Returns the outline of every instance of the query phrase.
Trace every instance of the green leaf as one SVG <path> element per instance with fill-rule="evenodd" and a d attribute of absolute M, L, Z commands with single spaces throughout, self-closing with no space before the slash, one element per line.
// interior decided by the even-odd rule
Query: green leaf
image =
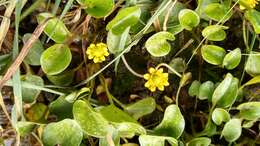
<path fill-rule="evenodd" d="M 102 107 L 99 109 L 98 110 L 106 120 L 113 122 L 119 123 L 122 122 L 130 122 L 137 123 L 137 121 L 127 113 L 116 107 L 115 105 L 111 104 L 111 105 L 104 107 Z"/>
<path fill-rule="evenodd" d="M 222 48 L 218 46 L 212 45 L 204 45 L 203 47 L 202 45 L 201 51 L 203 59 L 207 62 L 214 65 L 218 65 L 222 64 L 224 58 L 226 54 L 226 51 Z"/>
<path fill-rule="evenodd" d="M 185 145 L 187 146 L 209 146 L 211 143 L 211 139 L 206 137 L 197 137 L 199 138 L 195 138 L 190 141 Z"/>
<path fill-rule="evenodd" d="M 41 13 L 37 16 L 37 20 L 40 25 L 42 23 L 49 18 L 52 18 L 47 23 L 46 27 L 44 28 L 44 32 L 54 41 L 57 43 L 64 43 L 64 41 L 66 41 L 71 34 L 67 28 L 66 27 L 64 23 L 59 19 L 53 16 L 52 14 L 48 13 Z"/>
<path fill-rule="evenodd" d="M 165 141 L 166 139 L 168 143 L 172 146 L 178 146 L 178 141 L 174 138 L 170 137 L 160 136 L 144 135 L 140 135 L 142 136 L 139 136 L 139 140 L 140 146 L 163 146 L 165 145 Z"/>
<path fill-rule="evenodd" d="M 61 121 L 56 123 L 51 123 L 46 126 L 43 131 L 42 138 L 42 139 L 44 146 L 53 146 L 57 145 L 68 146 L 79 146 L 81 142 L 83 137 L 83 133 L 80 127 L 76 121 L 69 119 L 65 119 Z"/>
<path fill-rule="evenodd" d="M 45 123 L 46 121 L 45 117 L 48 112 L 48 108 L 45 104 L 41 103 L 37 103 L 33 104 L 29 109 L 27 109 L 26 113 L 26 117 L 28 121 L 39 123 Z"/>
<path fill-rule="evenodd" d="M 172 137 L 177 139 L 178 138 L 182 135 L 182 133 L 184 130 L 185 125 L 185 121 L 180 111 L 180 110 L 177 105 L 171 105 L 166 108 L 162 122 L 154 129 L 155 133 L 159 135 L 164 135 Z"/>
<path fill-rule="evenodd" d="M 220 1 L 216 0 L 198 0 L 197 3 L 198 4 L 196 10 L 196 11 L 199 15 L 200 17 L 206 20 L 208 20 L 208 18 L 205 14 L 205 8 L 209 5 L 213 3 L 217 3 Z"/>
<path fill-rule="evenodd" d="M 176 39 L 175 38 L 173 34 L 168 32 L 162 31 L 157 33 L 152 36 L 146 41 L 145 46 L 147 50 L 152 56 L 157 57 L 161 57 L 167 55 L 171 50 L 171 45 L 166 41 L 168 40 L 172 41 Z"/>
<path fill-rule="evenodd" d="M 129 7 L 121 9 L 112 21 L 110 21 L 106 27 L 107 30 L 111 30 L 115 35 L 119 35 L 123 33 L 126 29 L 127 28 L 136 24 L 138 21 L 141 14 L 141 9 L 139 7 L 135 6 L 133 7 Z"/>
<path fill-rule="evenodd" d="M 184 59 L 179 57 L 177 58 L 175 58 L 170 61 L 169 66 L 170 66 L 178 72 L 184 72 L 187 67 Z M 169 70 L 169 73 L 173 73 L 173 72 Z"/>
<path fill-rule="evenodd" d="M 220 125 L 223 123 L 221 122 L 226 122 L 230 120 L 230 116 L 228 112 L 225 110 L 221 108 L 218 108 L 214 109 L 214 110 L 212 114 L 212 120 L 216 125 Z"/>
<path fill-rule="evenodd" d="M 213 120 L 208 120 L 208 121 L 205 127 L 201 133 L 200 131 L 199 135 L 203 136 L 201 135 L 208 135 L 206 136 L 210 137 L 216 134 L 217 133 L 217 129 L 216 125 L 211 121 Z"/>
<path fill-rule="evenodd" d="M 99 18 L 107 16 L 113 9 L 114 5 L 114 0 L 101 0 L 103 1 L 97 0 L 77 0 L 78 3 L 84 8 L 85 8 L 85 11 L 90 15 L 94 17 Z"/>
<path fill-rule="evenodd" d="M 227 107 L 233 104 L 236 99 L 238 92 L 238 83 L 239 83 L 238 79 L 233 77 L 232 74 L 228 73 L 223 81 L 218 85 L 213 94 L 212 99 L 213 105 L 217 105 L 221 107 Z"/>
<path fill-rule="evenodd" d="M 94 137 L 103 138 L 106 136 L 109 130 L 110 126 L 108 122 L 101 114 L 97 112 L 92 108 L 90 104 L 85 101 L 79 100 L 78 100 L 74 103 L 73 108 L 73 114 L 74 118 L 79 124 L 83 130 L 86 134 Z"/>
<path fill-rule="evenodd" d="M 119 123 L 115 123 L 113 124 L 116 129 L 117 130 L 120 137 L 128 138 L 132 138 L 136 135 L 141 135 L 146 134 L 146 132 L 145 128 L 140 125 L 136 123 L 128 122 L 123 122 Z"/>
<path fill-rule="evenodd" d="M 250 75 L 254 77 L 260 75 L 260 53 L 258 52 L 251 52 L 251 53 L 248 58 L 245 68 L 245 71 Z"/>
<path fill-rule="evenodd" d="M 224 29 L 228 29 L 229 28 L 224 26 L 218 25 L 210 25 L 203 29 L 202 33 L 203 34 L 201 35 L 209 40 L 214 41 L 221 41 L 225 39 L 226 37 L 226 31 L 225 33 Z"/>
<path fill-rule="evenodd" d="M 27 103 L 31 103 L 34 102 L 40 93 L 41 92 L 40 90 L 25 88 L 26 87 L 22 87 L 22 95 L 23 101 Z M 23 81 L 31 84 L 34 85 L 42 87 L 44 86 L 44 82 L 42 78 L 40 76 L 29 74 L 25 74 L 27 75 L 22 75 L 21 77 L 21 81 Z"/>
<path fill-rule="evenodd" d="M 200 21 L 200 17 L 199 16 L 195 11 L 188 9 L 184 9 L 180 11 L 178 15 L 179 23 L 180 21 L 181 26 L 187 30 L 190 30 L 188 31 L 193 30 L 191 29 L 199 25 Z"/>
<path fill-rule="evenodd" d="M 232 15 L 232 11 L 229 13 L 228 14 L 229 8 L 227 7 L 223 4 L 216 3 L 212 3 L 207 5 L 206 6 L 204 10 L 204 14 L 205 12 L 206 16 L 215 21 L 219 21 L 223 19 L 223 22 L 227 21 Z"/>
<path fill-rule="evenodd" d="M 156 107 L 156 103 L 154 99 L 151 97 L 147 97 L 149 98 L 145 98 L 132 104 L 126 106 L 125 110 L 136 119 L 138 119 L 153 112 L 154 111 Z"/>
<path fill-rule="evenodd" d="M 233 142 L 237 140 L 240 136 L 242 132 L 241 120 L 239 119 L 232 119 L 226 123 L 221 134 L 226 140 L 226 141 L 231 142 Z"/>
<path fill-rule="evenodd" d="M 31 65 L 36 66 L 40 65 L 40 59 L 42 52 L 43 54 L 44 48 L 40 40 L 38 38 L 32 45 L 32 46 L 29 51 L 27 55 L 24 60 L 24 62 Z M 28 33 L 24 35 L 23 37 L 23 41 L 24 45 L 31 37 L 33 35 Z"/>
<path fill-rule="evenodd" d="M 129 33 L 130 27 L 126 28 L 124 32 L 122 34 L 118 35 L 113 34 L 113 32 L 111 31 L 108 32 L 107 38 L 107 42 L 108 50 L 113 54 L 118 54 L 122 52 L 125 48 L 126 44 L 127 44 L 131 41 L 130 38 Z"/>
<path fill-rule="evenodd" d="M 251 85 L 260 83 L 260 75 L 253 77 L 252 79 L 245 83 L 242 87 L 248 86 Z"/>
<path fill-rule="evenodd" d="M 17 126 L 17 128 L 19 135 L 23 137 L 23 136 L 27 136 L 26 135 L 31 133 L 36 126 L 36 124 L 32 122 L 23 121 L 19 121 L 16 126 Z"/>
<path fill-rule="evenodd" d="M 206 99 L 210 100 L 212 97 L 213 91 L 214 93 L 215 86 L 213 82 L 211 81 L 207 81 L 203 83 L 202 83 L 199 88 L 199 92 L 198 97 L 200 100 L 204 100 Z"/>
<path fill-rule="evenodd" d="M 74 70 L 67 70 L 69 71 L 65 71 L 61 73 L 54 75 L 47 75 L 48 80 L 52 82 L 55 85 L 62 86 L 66 86 L 70 85 L 73 81 L 74 77 Z"/>
<path fill-rule="evenodd" d="M 257 33 L 255 34 L 260 34 L 260 12 L 258 12 L 258 11 L 254 9 L 249 9 L 251 10 L 246 11 L 245 15 L 246 19 L 250 20 L 248 21 L 253 25 L 254 31 Z"/>
<path fill-rule="evenodd" d="M 55 100 L 49 104 L 49 107 L 50 113 L 56 115 L 58 120 L 62 120 L 68 118 L 73 118 L 72 111 L 73 103 L 69 103 L 65 98 L 65 96 L 61 96 L 59 97 Z"/>
<path fill-rule="evenodd" d="M 223 66 L 229 70 L 231 70 L 237 67 L 239 64 L 241 60 L 241 51 L 238 47 L 237 49 L 230 51 L 224 58 L 223 62 Z"/>
<path fill-rule="evenodd" d="M 66 69 L 69 65 L 72 59 L 72 55 L 68 46 L 61 44 L 55 44 L 44 51 L 41 57 L 41 65 L 42 69 L 46 74 L 51 75 L 55 75 L 60 73 Z"/>
<path fill-rule="evenodd" d="M 260 102 L 246 102 L 248 103 L 243 103 L 238 106 L 237 108 L 240 112 L 239 114 L 241 118 L 248 120 L 254 120 L 260 118 Z"/>
<path fill-rule="evenodd" d="M 3 71 L 4 72 L 6 68 L 12 61 L 12 59 L 11 54 L 7 54 L 3 55 L 0 55 L 0 73 L 1 75 Z"/>
<path fill-rule="evenodd" d="M 194 80 L 189 88 L 189 91 L 188 92 L 190 96 L 199 96 L 199 90 L 201 83 L 199 81 L 195 80 L 195 82 Z"/>

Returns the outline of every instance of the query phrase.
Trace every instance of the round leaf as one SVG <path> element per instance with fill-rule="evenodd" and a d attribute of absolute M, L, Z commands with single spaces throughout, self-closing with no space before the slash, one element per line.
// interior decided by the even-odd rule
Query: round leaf
<path fill-rule="evenodd" d="M 41 65 L 42 69 L 46 74 L 51 75 L 55 75 L 60 73 L 66 69 L 69 65 L 71 61 L 72 57 L 72 55 L 68 46 L 60 44 L 55 44 L 44 51 L 41 57 Z"/>
<path fill-rule="evenodd" d="M 37 16 L 37 20 L 40 25 L 42 23 L 49 18 L 52 18 L 47 23 L 46 27 L 44 28 L 44 32 L 54 41 L 57 43 L 62 43 L 71 35 L 69 31 L 66 27 L 64 23 L 59 19 L 53 16 L 52 14 L 48 13 L 41 13 Z"/>
<path fill-rule="evenodd" d="M 202 45 L 201 51 L 203 59 L 207 62 L 214 65 L 218 65 L 222 64 L 224 58 L 226 54 L 226 51 L 222 48 L 218 46 L 212 45 L 204 45 L 203 47 Z"/>
<path fill-rule="evenodd" d="M 211 139 L 206 137 L 198 137 L 200 138 L 195 138 L 188 142 L 187 145 L 188 146 L 209 146 L 211 143 Z"/>
<path fill-rule="evenodd" d="M 108 121 L 99 113 L 95 111 L 94 110 L 89 103 L 86 102 L 81 100 L 78 100 L 74 103 L 73 108 L 73 114 L 74 118 L 79 124 L 85 133 L 88 135 L 100 138 L 104 138 L 107 134 L 110 128 Z"/>
<path fill-rule="evenodd" d="M 184 130 L 185 125 L 185 121 L 182 115 L 178 106 L 174 105 L 171 105 L 166 108 L 162 122 L 154 129 L 156 134 L 160 135 L 164 135 L 176 138 L 176 139 L 179 138 Z"/>
<path fill-rule="evenodd" d="M 199 88 L 199 93 L 198 98 L 201 100 L 209 99 L 210 100 L 214 91 L 215 86 L 213 82 L 211 81 L 207 81 L 203 83 L 202 83 Z"/>
<path fill-rule="evenodd" d="M 201 83 L 199 81 L 195 80 L 195 82 L 194 80 L 189 88 L 189 91 L 188 92 L 190 96 L 198 96 L 199 94 L 199 90 Z"/>
<path fill-rule="evenodd" d="M 232 16 L 232 13 L 228 13 L 229 9 L 229 7 L 228 9 L 225 5 L 217 3 L 210 3 L 212 4 L 208 4 L 205 8 L 204 11 L 207 16 L 211 19 L 217 21 L 219 21 L 223 19 L 223 17 L 225 17 L 223 21 L 225 22 L 226 21 Z"/>
<path fill-rule="evenodd" d="M 192 10 L 188 9 L 184 9 L 180 11 L 178 15 L 179 21 L 183 28 L 185 28 L 187 30 L 192 30 L 192 28 L 197 27 L 195 26 L 199 25 L 200 21 L 200 18 L 196 12 Z"/>
<path fill-rule="evenodd" d="M 210 25 L 212 26 L 207 26 L 207 27 L 203 29 L 202 34 L 202 36 L 208 39 L 208 40 L 215 41 L 221 41 L 225 39 L 226 37 L 226 32 L 223 30 L 228 28 L 227 27 L 219 25 Z"/>
<path fill-rule="evenodd" d="M 225 110 L 220 108 L 216 108 L 216 110 L 215 108 L 212 114 L 212 121 L 217 125 L 219 125 L 223 123 L 221 122 L 225 122 L 229 121 L 230 117 L 229 113 Z"/>
<path fill-rule="evenodd" d="M 114 0 L 77 0 L 78 3 L 82 6 L 86 8 L 85 11 L 90 15 L 94 17 L 99 18 L 107 16 L 113 9 L 114 5 Z"/>
<path fill-rule="evenodd" d="M 70 119 L 66 119 L 61 121 L 60 122 L 48 124 L 44 129 L 43 132 L 42 139 L 44 146 L 53 146 L 57 145 L 68 146 L 79 146 L 82 140 L 83 136 L 82 130 L 76 121 Z"/>
<path fill-rule="evenodd" d="M 255 76 L 260 75 L 260 53 L 258 52 L 251 52 L 251 53 L 248 58 L 245 68 L 246 72 L 250 75 L 254 77 Z"/>
<path fill-rule="evenodd" d="M 166 41 L 168 40 L 172 41 L 176 39 L 175 38 L 173 34 L 168 32 L 158 32 L 152 36 L 146 41 L 145 46 L 147 50 L 152 56 L 157 57 L 161 57 L 166 55 L 170 52 L 171 48 L 171 45 Z"/>
<path fill-rule="evenodd" d="M 233 142 L 237 140 L 240 136 L 242 132 L 241 120 L 239 119 L 232 119 L 226 123 L 223 129 L 222 134 L 226 140 L 226 141 L 231 142 Z"/>
<path fill-rule="evenodd" d="M 129 7 L 121 9 L 118 13 L 114 18 L 114 19 L 107 24 L 106 29 L 108 30 L 112 30 L 112 32 L 116 35 L 122 34 L 125 30 L 127 28 L 136 24 L 138 21 L 141 14 L 141 9 L 139 7 L 135 6 L 133 7 Z"/>
<path fill-rule="evenodd" d="M 254 120 L 260 118 L 260 102 L 246 102 L 248 103 L 243 103 L 238 106 L 237 109 L 241 112 L 239 113 L 240 117 L 242 117 L 243 119 L 250 120 Z"/>
<path fill-rule="evenodd" d="M 237 67 L 239 64 L 241 60 L 241 51 L 238 47 L 237 49 L 233 50 L 227 54 L 224 58 L 223 62 L 223 66 L 229 70 L 231 70 Z"/>

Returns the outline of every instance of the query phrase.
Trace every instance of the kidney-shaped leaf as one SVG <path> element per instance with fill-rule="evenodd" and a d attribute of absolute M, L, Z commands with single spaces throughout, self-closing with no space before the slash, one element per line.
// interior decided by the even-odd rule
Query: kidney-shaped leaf
<path fill-rule="evenodd" d="M 94 17 L 98 18 L 107 16 L 113 9 L 114 5 L 114 0 L 77 0 L 78 3 L 82 6 L 86 8 L 87 9 L 85 9 L 87 13 Z"/>
<path fill-rule="evenodd" d="M 203 47 L 202 45 L 201 51 L 203 59 L 207 62 L 214 65 L 218 65 L 222 64 L 224 58 L 226 54 L 226 51 L 222 48 L 218 46 L 212 45 L 204 45 Z"/>
<path fill-rule="evenodd" d="M 37 16 L 37 20 L 40 25 L 42 23 L 49 18 L 53 18 L 49 20 L 48 21 L 46 27 L 44 28 L 44 32 L 54 41 L 57 43 L 62 43 L 70 36 L 70 32 L 69 31 L 66 27 L 64 23 L 59 19 L 55 17 L 50 13 L 41 13 Z"/>
<path fill-rule="evenodd" d="M 86 102 L 81 100 L 78 100 L 74 103 L 73 108 L 73 114 L 74 118 L 79 124 L 85 133 L 91 136 L 102 138 L 106 136 L 109 130 L 109 124 L 107 120 L 99 113 L 94 110 L 89 103 Z"/>
<path fill-rule="evenodd" d="M 198 97 L 200 100 L 204 100 L 206 99 L 210 100 L 212 97 L 212 95 L 214 91 L 215 86 L 213 82 L 211 81 L 207 81 L 203 83 L 202 83 L 199 88 L 199 93 Z"/>
<path fill-rule="evenodd" d="M 253 25 L 254 29 L 257 34 L 260 34 L 260 12 L 258 12 L 258 11 L 254 9 L 249 9 L 251 10 L 246 11 L 245 15 L 246 19 L 248 19 L 251 24 Z"/>
<path fill-rule="evenodd" d="M 141 146 L 163 146 L 165 145 L 165 141 L 166 139 L 168 143 L 172 146 L 178 146 L 178 141 L 174 138 L 170 137 L 160 136 L 144 135 L 140 135 L 142 136 L 139 136 L 139 141 Z"/>
<path fill-rule="evenodd" d="M 138 119 L 143 116 L 151 113 L 155 110 L 156 106 L 156 104 L 155 100 L 151 97 L 143 99 L 139 101 L 137 101 L 137 102 L 130 105 L 126 106 L 125 110 L 130 114 L 136 119 Z"/>
<path fill-rule="evenodd" d="M 156 134 L 160 135 L 164 135 L 176 138 L 176 139 L 180 137 L 184 129 L 185 125 L 185 121 L 178 106 L 176 105 L 171 105 L 166 108 L 162 122 L 154 129 Z"/>
<path fill-rule="evenodd" d="M 226 122 L 230 120 L 230 117 L 229 113 L 225 110 L 221 108 L 218 108 L 214 109 L 214 110 L 212 114 L 212 121 L 217 125 L 219 125 L 223 123 L 221 122 Z"/>
<path fill-rule="evenodd" d="M 201 85 L 202 84 L 198 81 L 196 79 L 195 82 L 194 80 L 189 88 L 188 92 L 190 96 L 198 96 L 199 94 L 199 89 Z"/>
<path fill-rule="evenodd" d="M 241 120 L 239 119 L 232 119 L 226 123 L 221 134 L 226 140 L 226 141 L 231 142 L 233 142 L 237 140 L 240 136 L 242 132 Z"/>
<path fill-rule="evenodd" d="M 250 120 L 254 120 L 258 118 L 260 118 L 260 102 L 246 102 L 248 103 L 243 103 L 238 106 L 237 109 L 241 112 L 239 113 L 240 117 L 242 117 L 243 119 Z"/>
<path fill-rule="evenodd" d="M 224 58 L 223 62 L 223 66 L 229 70 L 231 70 L 235 68 L 239 65 L 241 58 L 241 51 L 238 47 L 237 49 L 233 50 L 227 54 Z"/>
<path fill-rule="evenodd" d="M 209 146 L 211 143 L 211 139 L 206 137 L 198 137 L 200 138 L 195 138 L 188 142 L 186 146 Z"/>
<path fill-rule="evenodd" d="M 157 57 L 161 57 L 166 55 L 170 52 L 171 48 L 171 45 L 166 41 L 168 40 L 172 41 L 176 39 L 175 38 L 173 34 L 168 32 L 162 31 L 157 33 L 152 36 L 146 41 L 145 46 L 147 50 L 152 56 Z"/>
<path fill-rule="evenodd" d="M 221 41 L 225 39 L 226 37 L 226 32 L 223 30 L 228 28 L 227 27 L 219 25 L 210 25 L 212 26 L 207 26 L 207 27 L 203 29 L 202 34 L 202 36 L 208 39 L 208 40 L 215 41 Z"/>
<path fill-rule="evenodd" d="M 180 11 L 178 15 L 179 23 L 180 21 L 181 26 L 187 30 L 192 30 L 192 28 L 197 27 L 195 26 L 199 25 L 200 21 L 200 17 L 199 16 L 195 11 L 188 9 L 184 9 Z"/>
<path fill-rule="evenodd" d="M 24 136 L 28 134 L 33 131 L 33 130 L 36 126 L 36 123 L 24 121 L 19 121 L 16 126 L 17 126 L 18 133 L 22 136 Z"/>
<path fill-rule="evenodd" d="M 127 28 L 136 24 L 138 21 L 141 14 L 141 9 L 139 7 L 135 6 L 133 7 L 129 7 L 121 9 L 112 21 L 110 21 L 106 27 L 107 30 L 112 30 L 112 32 L 116 35 L 122 34 L 125 30 Z"/>
<path fill-rule="evenodd" d="M 80 127 L 76 121 L 69 119 L 65 119 L 61 121 L 56 123 L 51 123 L 49 124 L 44 128 L 42 138 L 44 146 L 53 146 L 57 145 L 68 146 L 79 146 L 81 142 L 83 137 L 83 133 Z"/>
<path fill-rule="evenodd" d="M 68 46 L 61 44 L 56 44 L 50 47 L 46 50 L 43 53 L 40 60 L 41 61 L 41 65 L 42 69 L 46 74 L 51 75 L 55 75 L 60 73 L 66 69 L 69 65 L 71 61 L 72 57 L 72 55 Z"/>

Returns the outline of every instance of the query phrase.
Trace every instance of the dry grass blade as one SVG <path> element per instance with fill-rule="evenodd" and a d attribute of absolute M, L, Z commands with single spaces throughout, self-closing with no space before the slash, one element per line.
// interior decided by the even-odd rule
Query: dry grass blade
<path fill-rule="evenodd" d="M 7 81 L 8 81 L 19 67 L 22 62 L 28 53 L 32 45 L 39 37 L 43 31 L 47 23 L 47 22 L 49 19 L 47 20 L 43 23 L 37 26 L 37 27 L 33 33 L 30 39 L 26 42 L 21 51 L 15 60 L 12 64 L 8 69 L 4 76 L 3 77 L 0 81 L 0 89 L 2 89 L 2 88 L 6 82 Z"/>
<path fill-rule="evenodd" d="M 7 33 L 9 29 L 10 23 L 10 18 L 16 5 L 16 0 L 11 0 L 4 14 L 3 20 L 2 20 L 0 28 L 0 49 L 1 51 L 1 47 Z"/>

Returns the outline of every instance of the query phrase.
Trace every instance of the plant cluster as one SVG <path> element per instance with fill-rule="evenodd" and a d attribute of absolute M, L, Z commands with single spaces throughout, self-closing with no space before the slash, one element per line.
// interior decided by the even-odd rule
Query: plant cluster
<path fill-rule="evenodd" d="M 68 0 L 64 1 L 38 0 L 28 2 L 21 0 L 4 0 L 0 5 L 6 5 L 6 12 L 0 27 L 0 52 L 0 88 L 3 93 L 10 86 L 13 90 L 13 96 L 7 98 L 13 103 L 12 110 L 8 111 L 2 93 L 0 104 L 16 135 L 16 145 L 71 146 L 139 146 L 162 146 L 166 145 L 177 146 L 243 145 L 250 146 L 260 145 L 260 103 L 259 98 L 260 68 L 260 37 L 260 9 L 258 0 Z M 11 11 L 15 14 L 13 19 L 5 19 Z M 5 138 L 0 138 L 0 145 L 5 143 Z M 0 132 L 5 133 L 5 127 L 0 127 Z M 23 144 L 26 139 L 30 139 L 30 144 Z M 10 41 L 8 36 L 9 33 L 14 37 Z M 33 32 L 32 26 L 37 26 Z M 3 48 L 10 48 L 7 52 Z"/>

